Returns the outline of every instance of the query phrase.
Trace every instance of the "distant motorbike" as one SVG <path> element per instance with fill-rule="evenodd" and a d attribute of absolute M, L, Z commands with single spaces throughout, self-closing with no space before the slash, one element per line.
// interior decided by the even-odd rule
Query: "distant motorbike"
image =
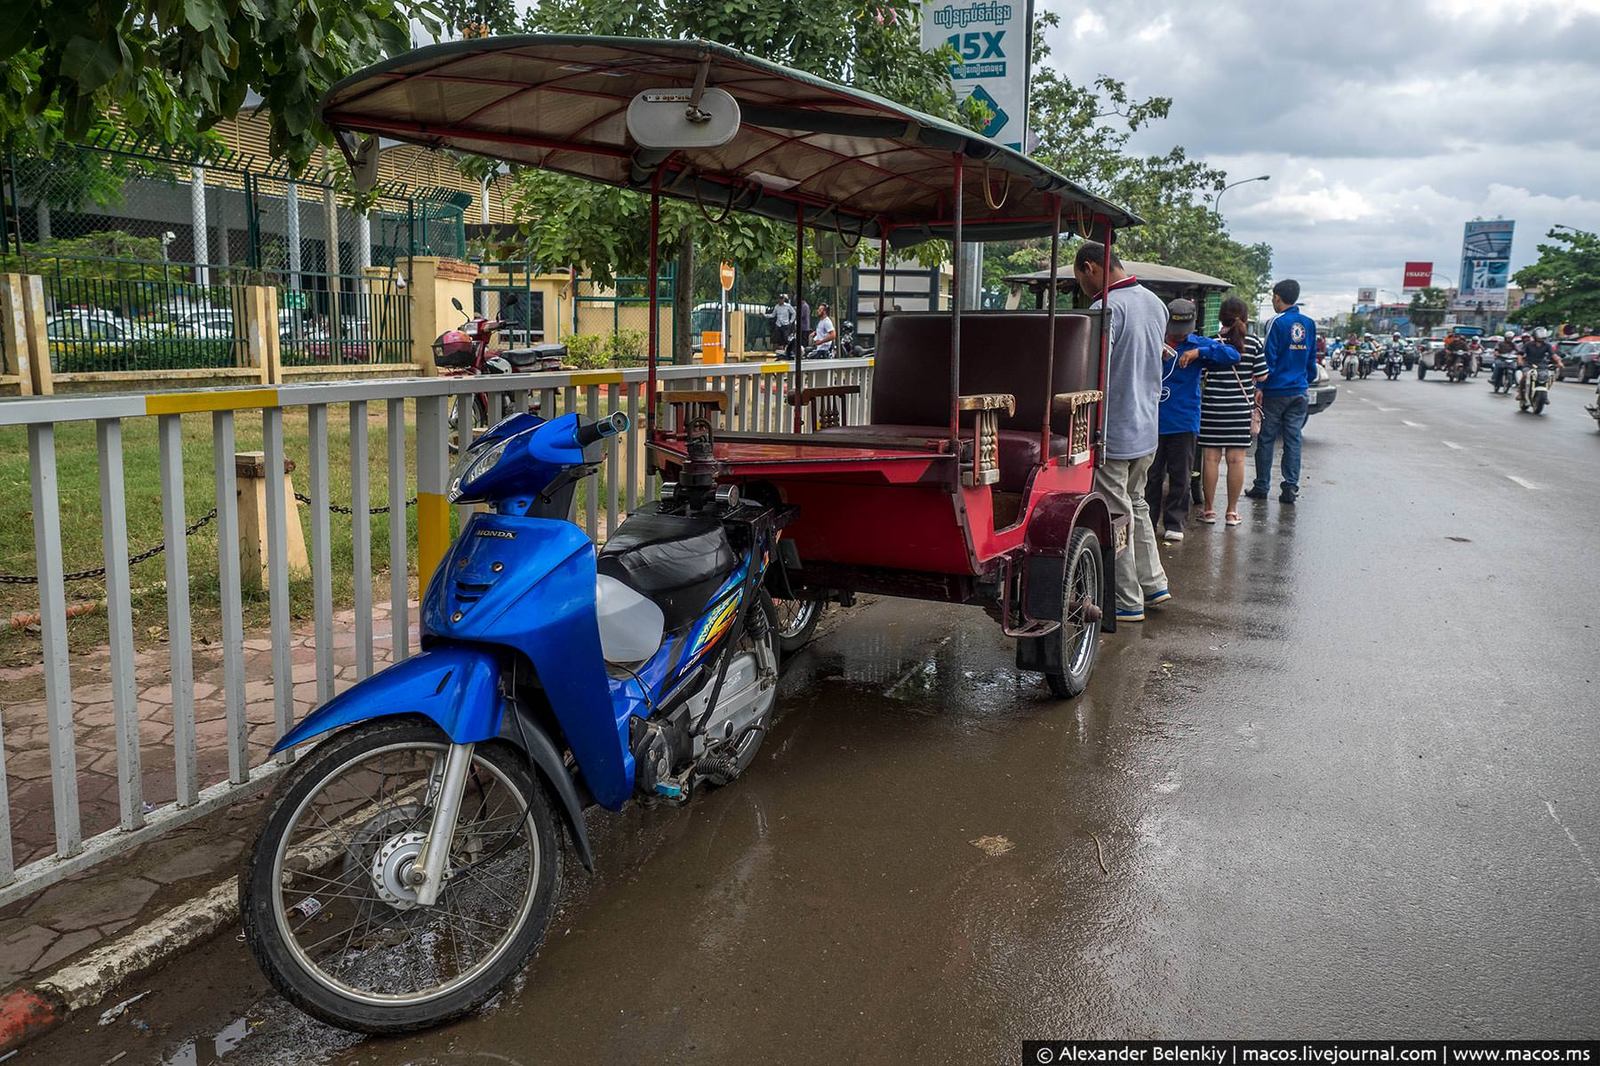
<path fill-rule="evenodd" d="M 1548 403 L 1549 385 L 1554 376 L 1554 369 L 1548 365 L 1523 367 L 1518 395 L 1519 411 L 1542 414 Z"/>
<path fill-rule="evenodd" d="M 504 318 L 492 319 L 479 315 L 471 315 L 458 327 L 440 334 L 432 344 L 435 362 L 442 376 L 456 377 L 559 370 L 567 354 L 566 345 L 544 344 L 491 351 L 489 344 L 494 334 L 509 327 L 511 323 Z M 508 393 L 474 393 L 472 405 L 472 429 L 474 434 L 511 413 Z M 451 403 L 449 410 L 449 450 L 453 455 L 459 451 L 462 429 L 457 404 Z M 511 294 L 502 305 L 502 314 L 516 305 L 516 294 Z M 467 314 L 459 299 L 452 299 L 452 304 L 459 313 Z"/>
<path fill-rule="evenodd" d="M 1346 380 L 1350 380 L 1358 376 L 1364 380 L 1370 373 L 1373 367 L 1374 358 L 1370 350 L 1362 348 L 1345 354 L 1340 367 L 1341 372 Z"/>
<path fill-rule="evenodd" d="M 1586 406 L 1586 410 L 1597 421 L 1597 428 L 1600 428 L 1600 386 L 1597 386 L 1594 402 Z"/>
<path fill-rule="evenodd" d="M 834 340 L 818 345 L 808 346 L 805 351 L 805 359 L 855 358 L 870 356 L 874 350 L 869 347 L 862 347 L 857 343 L 854 323 L 846 320 L 841 326 Z"/>
<path fill-rule="evenodd" d="M 1490 383 L 1493 391 L 1497 394 L 1509 394 L 1515 386 L 1515 378 L 1516 364 L 1512 354 L 1497 354 L 1492 361 Z"/>
<path fill-rule="evenodd" d="M 1404 369 L 1404 357 L 1399 347 L 1391 347 L 1386 351 L 1383 363 L 1383 370 L 1387 378 L 1397 381 Z"/>

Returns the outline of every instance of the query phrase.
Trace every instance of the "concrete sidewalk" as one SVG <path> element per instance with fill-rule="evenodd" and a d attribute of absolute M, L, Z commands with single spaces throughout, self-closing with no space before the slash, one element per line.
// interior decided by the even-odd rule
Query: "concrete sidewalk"
<path fill-rule="evenodd" d="M 54 1024 L 62 1010 L 61 993 L 50 981 L 91 954 L 104 972 L 104 990 L 208 936 L 232 917 L 233 901 L 223 891 L 256 828 L 261 796 L 211 814 L 0 910 L 0 1053 L 19 1042 L 12 1028 Z M 116 743 L 107 654 L 104 650 L 74 659 L 73 693 L 80 811 L 85 839 L 116 826 L 119 820 Z M 14 846 L 18 867 L 54 852 L 50 765 L 44 700 L 8 702 L 2 708 Z M 137 660 L 142 785 L 147 810 L 170 802 L 175 796 L 172 704 L 165 647 L 140 653 Z M 221 647 L 214 644 L 195 647 L 196 738 L 200 788 L 226 781 L 228 770 L 226 718 L 221 692 Z M 270 640 L 253 634 L 246 639 L 246 708 L 250 764 L 262 764 L 276 737 Z M 310 622 L 294 629 L 293 676 L 296 720 L 311 711 L 316 701 L 315 648 Z M 352 610 L 334 615 L 335 689 L 342 690 L 356 681 Z M 394 655 L 388 603 L 374 607 L 374 668 L 386 666 Z M 0 669 L 0 691 L 40 690 L 41 667 Z M 96 998 L 94 973 L 74 973 L 71 999 Z M 197 921 L 195 904 L 210 894 L 217 896 L 206 915 Z M 138 943 L 115 947 L 133 933 L 145 933 Z M 418 636 L 413 622 L 409 645 L 414 651 Z"/>

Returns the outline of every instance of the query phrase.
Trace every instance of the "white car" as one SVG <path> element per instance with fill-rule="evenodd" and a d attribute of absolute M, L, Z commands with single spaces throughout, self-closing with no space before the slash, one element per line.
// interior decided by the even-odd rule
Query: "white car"
<path fill-rule="evenodd" d="M 174 320 L 171 329 L 171 335 L 188 339 L 207 339 L 230 340 L 235 338 L 235 325 L 231 309 L 211 308 L 191 312 Z"/>

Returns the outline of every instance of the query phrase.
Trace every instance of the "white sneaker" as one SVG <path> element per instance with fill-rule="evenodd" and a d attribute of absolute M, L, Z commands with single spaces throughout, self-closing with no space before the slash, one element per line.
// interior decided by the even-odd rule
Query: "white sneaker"
<path fill-rule="evenodd" d="M 1163 540 L 1167 542 L 1175 543 L 1183 541 L 1184 535 L 1182 531 L 1176 530 L 1166 530 L 1163 534 Z"/>

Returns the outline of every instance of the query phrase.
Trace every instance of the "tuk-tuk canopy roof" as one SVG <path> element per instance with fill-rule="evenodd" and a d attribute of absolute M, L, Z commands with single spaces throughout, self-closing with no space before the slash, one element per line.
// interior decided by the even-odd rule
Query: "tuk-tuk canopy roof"
<path fill-rule="evenodd" d="M 793 222 L 800 207 L 808 226 L 837 229 L 843 238 L 887 236 L 897 248 L 951 235 L 955 153 L 963 155 L 964 237 L 979 241 L 1048 236 L 1054 228 L 1055 197 L 1061 197 L 1063 230 L 1098 234 L 1107 222 L 1119 228 L 1141 220 L 1019 152 L 939 118 L 707 41 L 527 34 L 436 44 L 369 67 L 336 84 L 323 99 L 322 116 L 329 127 L 482 155 L 618 186 L 647 190 L 659 167 L 662 194 L 699 203 L 714 218 L 728 208 Z M 633 144 L 625 124 L 629 102 L 643 90 L 693 89 L 703 72 L 703 84 L 727 91 L 740 104 L 741 128 L 722 146 L 652 154 Z"/>
<path fill-rule="evenodd" d="M 1220 291 L 1231 289 L 1232 283 L 1220 278 L 1184 268 L 1145 262 L 1138 262 L 1124 258 L 1123 267 L 1142 282 Z M 1031 273 L 1007 276 L 1002 281 L 1015 285 L 1026 285 L 1039 291 L 1046 287 L 1050 274 L 1049 269 Z M 1069 262 L 1058 270 L 1057 278 L 1064 289 L 1076 285 L 1071 266 Z"/>

